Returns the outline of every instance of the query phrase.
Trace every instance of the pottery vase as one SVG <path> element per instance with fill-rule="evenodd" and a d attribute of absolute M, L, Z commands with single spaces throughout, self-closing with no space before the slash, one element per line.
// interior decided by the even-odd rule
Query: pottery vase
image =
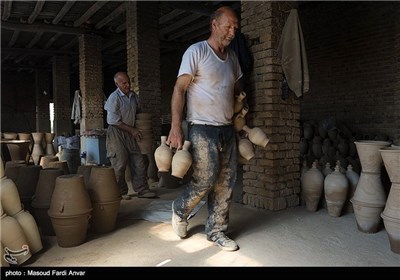
<path fill-rule="evenodd" d="M 19 195 L 18 190 L 14 182 L 10 179 L 6 177 L 1 178 L 0 193 L 0 197 L 2 206 L 4 211 L 7 215 L 12 216 L 22 210 L 21 200 Z"/>
<path fill-rule="evenodd" d="M 348 191 L 349 185 L 348 181 L 345 175 L 340 172 L 338 164 L 336 165 L 335 170 L 325 178 L 324 183 L 324 191 L 329 215 L 335 217 L 340 217 L 345 202 L 347 198 Z"/>
<path fill-rule="evenodd" d="M 34 143 L 31 155 L 34 163 L 35 165 L 39 165 L 41 156 L 45 155 L 45 152 L 42 145 L 42 143 L 45 133 L 35 132 L 31 134 L 33 135 L 32 136 L 34 141 Z"/>
<path fill-rule="evenodd" d="M 189 169 L 192 163 L 192 157 L 189 151 L 188 151 L 191 144 L 191 142 L 187 140 L 185 140 L 182 149 L 177 151 L 173 157 L 172 159 L 171 168 L 171 175 L 182 179 Z"/>
<path fill-rule="evenodd" d="M 268 143 L 270 140 L 262 130 L 263 129 L 261 129 L 257 127 L 251 128 L 246 125 L 244 125 L 242 129 L 248 133 L 248 139 L 253 143 L 256 145 L 263 147 L 266 147 Z"/>
<path fill-rule="evenodd" d="M 243 90 L 237 97 L 236 95 L 234 106 L 234 113 L 239 113 L 242 109 L 244 105 L 243 100 L 246 96 L 246 94 Z"/>
<path fill-rule="evenodd" d="M 18 222 L 23 230 L 24 233 L 27 239 L 27 240 L 31 253 L 34 254 L 40 251 L 43 247 L 38 227 L 37 226 L 36 222 L 32 215 L 29 212 L 22 210 L 13 216 Z"/>
<path fill-rule="evenodd" d="M 45 154 L 48 155 L 55 155 L 55 151 L 54 149 L 53 142 L 55 135 L 55 133 L 45 133 L 44 140 L 45 138 Z"/>
<path fill-rule="evenodd" d="M 161 136 L 161 143 L 159 147 L 155 150 L 154 156 L 156 164 L 157 167 L 159 172 L 168 172 L 170 168 L 172 163 L 173 153 L 171 148 L 166 145 L 167 136 Z"/>
<path fill-rule="evenodd" d="M 234 122 L 235 131 L 238 132 L 242 130 L 246 122 L 246 121 L 245 117 L 248 111 L 248 109 L 247 107 L 243 107 L 241 111 L 235 117 L 233 122 Z"/>
<path fill-rule="evenodd" d="M 315 212 L 318 208 L 319 201 L 320 201 L 323 190 L 324 177 L 320 170 L 317 167 L 317 161 L 314 161 L 312 167 L 304 174 L 304 178 L 302 180 L 302 194 L 308 211 Z"/>
<path fill-rule="evenodd" d="M 238 145 L 239 154 L 248 161 L 254 157 L 255 155 L 253 144 L 248 139 L 244 138 L 239 140 Z"/>
<path fill-rule="evenodd" d="M 359 179 L 360 176 L 354 171 L 352 165 L 348 165 L 347 169 L 345 174 L 349 182 L 349 185 L 348 198 L 346 201 L 344 208 L 344 211 L 348 213 L 352 213 L 354 212 L 353 207 L 350 201 L 350 200 L 354 195 Z"/>

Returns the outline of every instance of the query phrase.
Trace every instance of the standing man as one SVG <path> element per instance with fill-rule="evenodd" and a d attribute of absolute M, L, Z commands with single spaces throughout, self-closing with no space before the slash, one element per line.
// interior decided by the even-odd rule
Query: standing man
<path fill-rule="evenodd" d="M 187 121 L 189 125 L 188 137 L 192 144 L 191 152 L 193 160 L 192 166 L 194 171 L 191 181 L 186 185 L 183 193 L 172 202 L 172 225 L 175 232 L 179 237 L 183 238 L 187 236 L 188 216 L 201 199 L 208 195 L 208 216 L 205 228 L 205 232 L 208 240 L 213 242 L 222 249 L 228 251 L 234 251 L 239 248 L 236 242 L 225 235 L 228 227 L 230 202 L 232 198 L 232 192 L 236 179 L 237 157 L 237 147 L 232 119 L 234 112 L 234 96 L 241 93 L 240 80 L 242 73 L 236 54 L 228 46 L 234 38 L 239 25 L 235 11 L 228 7 L 221 7 L 214 12 L 211 18 L 211 34 L 208 39 L 194 44 L 187 49 L 183 56 L 177 79 L 175 84 L 171 103 L 172 121 L 167 143 L 173 148 L 181 149 L 184 141 L 184 136 L 181 128 L 185 98 L 187 102 Z"/>
<path fill-rule="evenodd" d="M 123 199 L 131 199 L 128 195 L 128 187 L 125 178 L 125 172 L 126 168 L 130 169 L 132 180 L 133 190 L 138 193 L 138 198 L 151 198 L 156 197 L 156 194 L 150 191 L 147 181 L 147 173 L 144 159 L 137 144 L 141 139 L 141 132 L 135 126 L 135 118 L 138 108 L 138 95 L 130 90 L 130 81 L 128 75 L 124 72 L 119 72 L 114 75 L 114 81 L 117 88 L 113 93 L 111 93 L 104 106 L 104 109 L 107 110 L 107 121 L 108 125 L 106 143 L 107 155 L 115 172 L 117 182 Z"/>

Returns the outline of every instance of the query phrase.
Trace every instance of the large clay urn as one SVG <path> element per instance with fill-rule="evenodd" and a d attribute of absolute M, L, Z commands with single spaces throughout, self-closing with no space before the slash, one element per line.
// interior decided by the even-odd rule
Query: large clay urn
<path fill-rule="evenodd" d="M 0 253 L 1 259 L 0 257 L 1 261 L 1 267 L 9 267 L 10 265 L 4 258 L 3 256 L 6 255 L 3 253 L 5 253 L 3 244 L 1 242 L 0 245 Z"/>
<path fill-rule="evenodd" d="M 185 139 L 182 149 L 177 151 L 173 157 L 172 159 L 171 170 L 171 175 L 182 179 L 189 169 L 192 163 L 192 157 L 189 151 L 189 148 L 191 144 L 191 142 Z"/>
<path fill-rule="evenodd" d="M 248 133 L 248 139 L 253 143 L 256 145 L 263 147 L 266 147 L 269 141 L 270 140 L 262 130 L 263 129 L 261 129 L 257 127 L 251 128 L 246 125 L 244 125 L 242 129 Z"/>
<path fill-rule="evenodd" d="M 32 135 L 34 142 L 34 143 L 31 155 L 35 165 L 39 165 L 41 156 L 45 155 L 45 152 L 43 148 L 42 143 L 44 137 L 44 133 L 38 132 L 33 132 Z"/>
<path fill-rule="evenodd" d="M 351 204 L 350 200 L 354 195 L 359 179 L 360 176 L 354 171 L 352 165 L 348 165 L 345 175 L 349 182 L 349 187 L 348 198 L 346 201 L 345 206 L 344 208 L 345 212 L 352 213 L 354 212 L 352 202 Z"/>
<path fill-rule="evenodd" d="M 341 215 L 342 209 L 347 198 L 348 191 L 349 185 L 348 181 L 345 175 L 342 172 L 341 174 L 339 165 L 336 165 L 335 170 L 331 174 L 327 175 L 324 181 L 324 191 L 329 215 L 334 217 L 338 217 Z"/>
<path fill-rule="evenodd" d="M 302 195 L 306 205 L 307 210 L 314 212 L 318 209 L 319 202 L 321 198 L 323 192 L 324 184 L 324 177 L 321 171 L 317 167 L 317 161 L 314 161 L 312 166 L 304 175 L 302 179 Z"/>
<path fill-rule="evenodd" d="M 40 251 L 43 247 L 38 227 L 37 226 L 36 222 L 32 215 L 29 212 L 22 210 L 13 216 L 18 222 L 20 224 L 27 239 L 30 250 L 32 254 L 34 254 Z"/>
<path fill-rule="evenodd" d="M 120 200 L 120 193 L 118 185 L 116 179 L 114 169 L 111 167 L 93 166 L 91 170 L 88 186 L 87 188 L 91 201 L 96 203 L 103 202 L 110 202 Z"/>
<path fill-rule="evenodd" d="M 400 254 L 400 147 L 388 147 L 379 150 L 382 156 L 384 164 L 390 179 L 392 183 L 386 203 L 384 210 L 381 214 L 389 239 L 391 250 L 395 253 Z"/>
<path fill-rule="evenodd" d="M 161 143 L 159 147 L 155 150 L 154 156 L 157 167 L 159 172 L 168 172 L 171 166 L 172 162 L 173 153 L 171 148 L 166 145 L 167 136 L 161 136 Z"/>
<path fill-rule="evenodd" d="M 90 223 L 90 228 L 92 232 L 97 233 L 104 233 L 111 232 L 115 227 L 119 209 L 120 207 L 120 199 L 113 201 L 103 202 L 97 203 L 93 203 L 93 207 L 92 216 Z"/>
<path fill-rule="evenodd" d="M 246 96 L 246 94 L 243 90 L 239 95 L 235 97 L 234 108 L 234 113 L 239 113 L 242 109 L 244 105 L 243 100 Z"/>
<path fill-rule="evenodd" d="M 353 205 L 354 212 L 359 230 L 366 233 L 377 233 L 381 219 L 380 213 L 381 214 L 386 202 L 386 194 L 381 181 L 381 175 L 382 157 L 379 150 L 390 145 L 392 143 L 386 141 L 362 140 L 354 142 L 360 159 L 362 171 L 353 198 L 350 200 Z"/>
<path fill-rule="evenodd" d="M 5 259 L 9 264 L 16 265 L 20 265 L 29 259 L 32 255 L 28 243 L 28 241 L 21 226 L 16 219 L 4 213 L 0 218 L 0 230 L 1 242 L 4 248 L 4 254 L 3 251 L 1 257 Z"/>

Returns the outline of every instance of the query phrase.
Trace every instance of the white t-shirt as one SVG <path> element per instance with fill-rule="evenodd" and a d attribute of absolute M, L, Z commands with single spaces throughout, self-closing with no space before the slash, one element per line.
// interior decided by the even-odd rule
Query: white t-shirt
<path fill-rule="evenodd" d="M 242 72 L 236 55 L 233 50 L 227 47 L 227 56 L 225 60 L 220 59 L 209 45 L 207 41 L 202 41 L 190 46 L 184 53 L 179 71 L 178 77 L 184 74 L 188 74 L 192 76 L 192 80 L 187 90 L 187 121 L 197 124 L 208 124 L 217 126 L 231 124 L 234 111 L 234 88 L 235 82 L 241 78 Z"/>

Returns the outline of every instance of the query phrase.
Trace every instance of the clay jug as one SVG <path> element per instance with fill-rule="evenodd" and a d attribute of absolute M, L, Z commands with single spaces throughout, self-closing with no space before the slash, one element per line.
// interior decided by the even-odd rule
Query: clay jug
<path fill-rule="evenodd" d="M 331 169 L 331 165 L 328 161 L 325 165 L 325 167 L 322 172 L 322 173 L 324 176 L 325 177 L 332 173 L 334 171 Z"/>
<path fill-rule="evenodd" d="M 304 201 L 305 201 L 307 210 L 314 212 L 317 210 L 318 206 L 323 190 L 324 177 L 320 170 L 317 167 L 317 161 L 314 161 L 312 167 L 304 175 L 302 182 L 302 193 Z"/>
<path fill-rule="evenodd" d="M 30 250 L 32 254 L 34 254 L 40 251 L 43 247 L 38 227 L 37 226 L 36 222 L 32 215 L 29 212 L 22 210 L 13 216 L 18 222 L 20 224 L 27 239 Z"/>
<path fill-rule="evenodd" d="M 34 142 L 33 149 L 31 155 L 35 165 L 39 165 L 41 156 L 45 155 L 45 152 L 43 148 L 42 143 L 44 135 L 44 133 L 36 132 L 34 133 L 32 133 L 32 135 Z"/>
<path fill-rule="evenodd" d="M 3 214 L 0 219 L 0 230 L 1 242 L 4 247 L 4 255 L 2 251 L 1 257 L 5 259 L 9 264 L 20 265 L 29 259 L 32 255 L 28 243 L 27 237 L 26 237 L 22 228 L 16 219 L 6 214 Z"/>
<path fill-rule="evenodd" d="M 256 145 L 263 147 L 266 147 L 270 139 L 266 136 L 266 135 L 261 129 L 257 127 L 251 128 L 246 125 L 244 125 L 242 129 L 248 133 L 248 139 L 253 143 Z"/>
<path fill-rule="evenodd" d="M 154 156 L 157 167 L 159 172 L 168 172 L 170 168 L 172 163 L 173 153 L 171 148 L 166 145 L 167 136 L 161 136 L 161 144 L 155 151 Z"/>
<path fill-rule="evenodd" d="M 238 132 L 242 130 L 246 122 L 245 117 L 248 111 L 248 109 L 247 107 L 243 107 L 240 113 L 237 114 L 234 119 L 234 123 L 235 131 Z"/>
<path fill-rule="evenodd" d="M 86 188 L 88 188 L 89 184 L 90 176 L 92 167 L 96 165 L 80 165 L 77 170 L 77 174 L 80 174 L 84 176 L 84 180 Z"/>
<path fill-rule="evenodd" d="M 92 216 L 90 222 L 91 227 L 89 228 L 95 233 L 104 233 L 111 232 L 115 227 L 119 209 L 120 207 L 120 199 L 116 200 L 107 202 L 93 203 L 93 207 Z"/>
<path fill-rule="evenodd" d="M 241 111 L 244 105 L 243 100 L 246 96 L 246 94 L 243 90 L 237 97 L 236 95 L 234 106 L 234 113 L 237 113 Z"/>
<path fill-rule="evenodd" d="M 171 171 L 171 175 L 182 179 L 189 169 L 192 163 L 192 157 L 189 151 L 188 151 L 191 144 L 191 142 L 187 140 L 185 140 L 182 149 L 177 151 L 173 157 L 171 167 L 172 167 Z"/>
<path fill-rule="evenodd" d="M 50 206 L 52 196 L 55 186 L 56 178 L 64 174 L 61 169 L 47 168 L 49 169 L 41 169 L 34 196 L 32 202 L 32 207 L 37 208 L 49 208 Z"/>
<path fill-rule="evenodd" d="M 325 198 L 327 203 L 328 213 L 331 216 L 336 217 L 340 217 L 344 203 L 346 201 L 348 190 L 348 181 L 345 175 L 341 173 L 339 169 L 340 169 L 339 165 L 336 165 L 335 170 L 325 178 L 324 182 L 324 186 Z"/>
<path fill-rule="evenodd" d="M 255 156 L 253 144 L 250 141 L 250 140 L 243 138 L 244 139 L 240 139 L 238 145 L 239 154 L 248 161 L 249 160 L 253 158 Z"/>
<path fill-rule="evenodd" d="M 1 178 L 0 193 L 0 197 L 2 206 L 4 211 L 7 215 L 12 216 L 22 210 L 22 207 L 19 194 L 18 195 L 18 190 L 14 182 L 6 177 Z"/>

